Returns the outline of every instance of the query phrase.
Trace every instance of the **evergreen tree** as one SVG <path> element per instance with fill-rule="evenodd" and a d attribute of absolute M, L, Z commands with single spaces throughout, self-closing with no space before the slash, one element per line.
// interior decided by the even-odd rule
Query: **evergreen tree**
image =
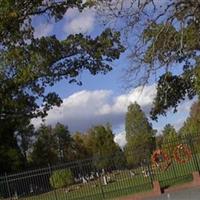
<path fill-rule="evenodd" d="M 128 164 L 131 165 L 139 164 L 145 160 L 149 159 L 152 152 L 155 147 L 155 130 L 152 129 L 152 127 L 144 113 L 139 105 L 135 102 L 136 103 L 128 105 L 128 110 L 126 114 L 125 122 L 125 126 L 127 143 L 125 147 L 125 152 Z"/>
<path fill-rule="evenodd" d="M 200 102 L 198 101 L 196 102 L 192 105 L 192 106 L 190 110 L 190 116 L 188 117 L 179 131 L 179 134 L 183 136 L 191 135 L 195 135 L 199 133 L 200 131 Z"/>

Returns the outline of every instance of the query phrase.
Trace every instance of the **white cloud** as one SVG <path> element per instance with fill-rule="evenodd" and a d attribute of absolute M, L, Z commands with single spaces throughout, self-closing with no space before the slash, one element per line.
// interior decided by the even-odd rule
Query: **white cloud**
<path fill-rule="evenodd" d="M 127 143 L 126 138 L 125 132 L 121 132 L 123 133 L 116 134 L 114 138 L 114 140 L 118 145 L 119 143 L 119 145 L 122 149 L 126 144 Z"/>
<path fill-rule="evenodd" d="M 95 23 L 95 11 L 92 9 L 86 9 L 81 12 L 78 11 L 78 9 L 70 9 L 66 12 L 65 17 L 64 29 L 63 27 L 64 32 L 69 34 L 82 33 L 87 33 L 92 31 L 94 27 Z"/>
<path fill-rule="evenodd" d="M 170 113 L 173 117 L 171 117 L 171 122 L 174 126 L 176 130 L 179 130 L 182 126 L 184 122 L 189 115 L 190 111 L 190 109 L 192 105 L 196 100 L 196 98 L 192 99 L 194 100 L 188 100 L 188 99 L 182 102 L 181 103 L 178 107 L 177 109 L 177 113 L 173 114 L 172 115 L 172 110 L 168 115 L 169 117 Z"/>
<path fill-rule="evenodd" d="M 152 100 L 155 94 L 155 86 L 147 86 L 141 92 L 141 88 L 137 88 L 130 93 L 114 97 L 112 92 L 108 90 L 104 90 L 88 91 L 84 90 L 76 93 L 64 99 L 63 98 L 63 103 L 60 107 L 56 107 L 49 111 L 48 115 L 46 118 L 46 123 L 49 124 L 54 125 L 58 122 L 68 125 L 71 131 L 84 131 L 94 125 L 100 124 L 104 124 L 108 122 L 112 124 L 114 130 L 118 128 L 124 123 L 124 117 L 127 110 L 127 106 L 132 102 L 137 101 L 142 107 L 145 112 L 149 112 L 152 102 Z M 36 125 L 34 126 L 39 126 L 40 122 L 39 118 L 32 121 Z"/>
<path fill-rule="evenodd" d="M 141 87 L 139 87 L 131 91 L 130 93 L 121 95 L 114 98 L 112 103 L 110 104 L 104 104 L 97 112 L 98 114 L 103 115 L 111 113 L 125 113 L 129 104 L 132 102 L 138 101 L 136 102 L 142 107 L 145 112 L 148 112 L 150 108 L 154 97 L 155 97 L 156 91 L 155 85 L 150 85 L 152 86 L 147 86 L 143 88 Z"/>
<path fill-rule="evenodd" d="M 100 124 L 105 124 L 109 122 L 112 126 L 115 133 L 119 133 L 115 137 L 115 142 L 119 144 L 122 148 L 126 143 L 124 127 L 125 114 L 127 110 L 128 105 L 132 102 L 137 101 L 140 105 L 145 113 L 148 115 L 151 108 L 153 99 L 156 93 L 155 85 L 150 85 L 152 86 L 147 86 L 142 89 L 138 87 L 129 93 L 117 96 L 113 95 L 112 91 L 106 90 L 100 90 L 90 91 L 84 90 L 75 93 L 68 97 L 63 100 L 63 104 L 59 107 L 55 107 L 49 111 L 48 115 L 45 120 L 46 124 L 54 125 L 58 122 L 68 125 L 71 132 L 80 131 L 85 131 L 92 126 Z M 176 130 L 180 128 L 188 115 L 191 105 L 193 101 L 186 100 L 181 103 L 178 108 L 178 113 L 173 114 L 172 110 L 168 112 L 167 117 L 159 117 L 158 122 L 153 122 L 153 127 L 158 129 L 159 133 L 168 122 L 175 126 Z M 33 124 L 38 128 L 42 120 L 38 119 L 34 119 Z"/>
<path fill-rule="evenodd" d="M 161 133 L 165 125 L 170 123 L 171 124 L 174 126 L 177 131 L 181 128 L 184 122 L 189 115 L 190 109 L 192 105 L 197 99 L 195 98 L 192 100 L 187 99 L 181 102 L 177 108 L 177 112 L 175 112 L 175 114 L 173 109 L 171 109 L 168 111 L 166 116 L 161 116 L 158 118 L 158 122 L 153 121 L 153 125 L 158 131 L 158 133 Z"/>
<path fill-rule="evenodd" d="M 45 24 L 39 24 L 39 25 L 35 27 L 34 36 L 36 38 L 41 38 L 42 36 L 46 36 L 50 34 L 53 30 L 53 26 L 54 28 L 53 24 L 47 23 L 43 23 Z"/>

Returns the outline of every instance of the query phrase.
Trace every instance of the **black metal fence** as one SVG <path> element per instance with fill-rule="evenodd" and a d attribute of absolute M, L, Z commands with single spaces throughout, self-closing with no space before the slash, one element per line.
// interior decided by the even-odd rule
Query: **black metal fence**
<path fill-rule="evenodd" d="M 162 152 L 160 151 L 150 160 L 146 158 L 146 161 L 135 167 L 127 165 L 127 163 L 123 163 L 122 154 L 104 158 L 94 158 L 68 163 L 61 164 L 54 166 L 49 165 L 45 168 L 27 171 L 16 174 L 5 174 L 0 177 L 0 199 L 11 199 L 46 200 L 68 200 L 83 199 L 87 200 L 110 199 L 117 197 L 144 191 L 152 190 L 154 180 L 158 180 L 163 189 L 172 185 L 179 184 L 192 180 L 192 171 L 200 171 L 200 134 L 195 137 L 185 137 L 175 140 L 166 142 L 162 146 Z M 99 163 L 109 163 L 109 167 L 104 168 L 99 165 Z"/>

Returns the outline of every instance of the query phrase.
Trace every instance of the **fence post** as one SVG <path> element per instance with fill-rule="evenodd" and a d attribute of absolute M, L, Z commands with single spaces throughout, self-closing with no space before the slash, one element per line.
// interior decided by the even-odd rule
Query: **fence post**
<path fill-rule="evenodd" d="M 171 158 L 171 163 L 174 175 L 175 180 L 177 178 L 176 171 L 174 164 L 174 162 Z"/>
<path fill-rule="evenodd" d="M 105 199 L 105 196 L 102 185 L 101 180 L 102 175 L 100 175 L 99 180 L 100 187 L 103 199 Z"/>
<path fill-rule="evenodd" d="M 51 166 L 49 163 L 48 166 L 50 175 L 52 175 L 52 171 Z M 56 200 L 58 200 L 57 194 L 55 190 L 56 189 L 53 189 L 54 195 Z M 52 176 L 52 181 L 54 186 L 54 181 Z"/>
<path fill-rule="evenodd" d="M 149 160 L 147 163 L 147 166 L 150 178 L 151 184 L 153 186 L 154 177 L 153 172 L 151 165 L 151 163 Z"/>
<path fill-rule="evenodd" d="M 191 135 L 189 138 L 189 143 L 191 148 L 193 159 L 194 157 L 194 160 L 197 170 L 200 171 L 200 169 L 196 155 L 194 147 L 193 142 L 191 138 Z"/>
<path fill-rule="evenodd" d="M 11 193 L 8 180 L 7 173 L 5 173 L 5 177 L 7 189 L 8 191 L 9 199 L 11 199 Z"/>

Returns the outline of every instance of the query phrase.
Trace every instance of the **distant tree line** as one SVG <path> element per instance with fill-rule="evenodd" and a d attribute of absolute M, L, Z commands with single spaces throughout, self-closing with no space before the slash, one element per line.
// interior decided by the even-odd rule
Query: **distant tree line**
<path fill-rule="evenodd" d="M 58 123 L 53 127 L 49 125 L 42 124 L 36 131 L 33 126 L 25 126 L 23 133 L 21 132 L 16 133 L 16 139 L 15 148 L 11 148 L 6 151 L 0 150 L 0 173 L 13 172 L 24 169 L 36 167 L 43 167 L 49 164 L 53 165 L 63 162 L 70 162 L 72 161 L 95 157 L 96 161 L 95 166 L 98 168 L 108 168 L 116 165 L 119 167 L 130 167 L 141 164 L 149 160 L 153 151 L 157 148 L 165 148 L 165 144 L 173 140 L 178 140 L 179 136 L 194 135 L 198 133 L 200 126 L 199 124 L 200 116 L 199 112 L 200 106 L 199 102 L 194 103 L 191 108 L 190 115 L 186 120 L 178 132 L 170 123 L 166 125 L 160 134 L 155 134 L 158 132 L 153 129 L 151 124 L 139 105 L 136 102 L 129 105 L 128 108 L 125 119 L 125 128 L 127 144 L 122 148 L 114 142 L 114 134 L 110 125 L 98 125 L 91 128 L 85 133 L 78 132 L 74 133 L 70 133 L 68 127 L 60 123 Z M 11 158 L 13 159 L 7 159 L 7 157 Z"/>

